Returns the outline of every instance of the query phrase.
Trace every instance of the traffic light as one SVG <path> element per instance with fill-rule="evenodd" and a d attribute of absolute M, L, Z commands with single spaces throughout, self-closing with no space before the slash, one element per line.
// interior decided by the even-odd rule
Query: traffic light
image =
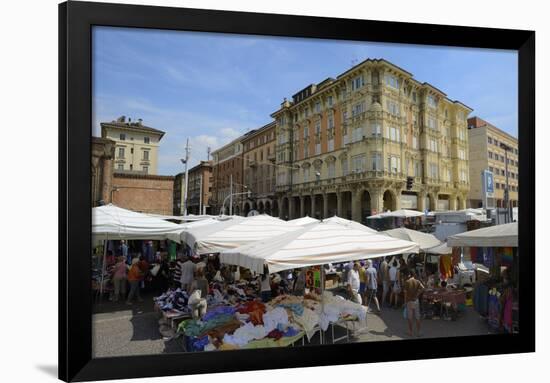
<path fill-rule="evenodd" d="M 412 190 L 414 179 L 412 176 L 408 176 L 407 178 L 406 189 L 408 190 Z"/>

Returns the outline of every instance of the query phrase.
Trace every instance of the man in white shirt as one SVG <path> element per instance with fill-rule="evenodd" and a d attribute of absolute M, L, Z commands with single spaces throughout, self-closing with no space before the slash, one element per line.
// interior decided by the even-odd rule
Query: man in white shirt
<path fill-rule="evenodd" d="M 192 262 L 190 258 L 186 258 L 188 259 L 182 264 L 181 269 L 181 286 L 184 291 L 188 290 L 194 278 L 194 273 L 196 268 L 194 263 Z"/>
<path fill-rule="evenodd" d="M 359 295 L 360 281 L 359 271 L 360 265 L 356 262 L 353 267 L 348 273 L 347 280 L 348 286 L 348 290 L 350 294 L 352 301 L 359 304 L 362 304 L 362 299 L 360 293 Z"/>

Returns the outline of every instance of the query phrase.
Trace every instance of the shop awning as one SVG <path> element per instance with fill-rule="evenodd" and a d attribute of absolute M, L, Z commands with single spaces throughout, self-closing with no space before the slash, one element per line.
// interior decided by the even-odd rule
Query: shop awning
<path fill-rule="evenodd" d="M 426 250 L 440 245 L 441 241 L 434 236 L 433 234 L 425 233 L 418 231 L 405 228 L 397 228 L 381 232 L 394 238 L 396 238 L 414 242 L 417 243 L 422 251 L 426 251 Z"/>
<path fill-rule="evenodd" d="M 313 223 L 318 223 L 319 221 L 320 220 L 307 216 L 304 217 L 291 220 L 287 221 L 290 223 L 301 226 L 307 225 Z"/>
<path fill-rule="evenodd" d="M 415 217 L 424 216 L 424 213 L 419 211 L 404 209 L 394 211 L 381 213 L 367 217 L 367 219 L 375 219 L 392 217 L 395 218 L 410 218 Z"/>
<path fill-rule="evenodd" d="M 220 252 L 220 259 L 221 263 L 239 265 L 263 274 L 264 264 L 268 266 L 270 273 L 296 268 L 357 260 L 408 253 L 415 253 L 419 252 L 419 246 L 413 242 L 397 239 L 378 233 L 369 233 L 363 230 L 325 221 L 320 223 L 305 226 L 296 231 L 283 234 L 245 246 Z"/>
<path fill-rule="evenodd" d="M 441 244 L 437 246 L 430 248 L 426 249 L 425 252 L 430 254 L 443 255 L 447 255 L 452 254 L 452 247 L 449 247 L 446 242 L 441 242 Z"/>
<path fill-rule="evenodd" d="M 329 223 L 333 223 L 345 226 L 349 228 L 365 231 L 369 233 L 378 233 L 378 231 L 354 221 L 349 220 L 336 216 L 334 216 L 323 220 L 323 222 Z"/>
<path fill-rule="evenodd" d="M 178 238 L 180 229 L 179 225 L 159 218 L 125 209 L 110 204 L 108 205 L 92 208 L 92 234 L 95 240 L 113 240 L 117 239 L 134 240 L 160 240 L 172 238 Z"/>
<path fill-rule="evenodd" d="M 447 245 L 453 247 L 457 246 L 472 247 L 518 247 L 518 225 L 517 221 L 512 223 L 492 226 L 451 236 L 447 240 Z"/>
<path fill-rule="evenodd" d="M 199 254 L 215 253 L 245 245 L 258 241 L 268 239 L 278 235 L 295 231 L 300 230 L 303 226 L 294 225 L 280 219 L 265 215 L 259 215 L 250 217 L 234 217 L 227 221 L 223 221 L 216 224 L 184 230 L 180 238 L 184 241 Z"/>

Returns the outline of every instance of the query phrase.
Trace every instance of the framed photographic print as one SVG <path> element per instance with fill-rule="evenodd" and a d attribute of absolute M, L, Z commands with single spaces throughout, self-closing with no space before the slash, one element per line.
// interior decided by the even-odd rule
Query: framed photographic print
<path fill-rule="evenodd" d="M 534 352 L 534 206 L 534 31 L 512 30 L 68 1 L 59 5 L 60 231 L 59 377 L 66 381 L 78 381 L 528 352 Z"/>

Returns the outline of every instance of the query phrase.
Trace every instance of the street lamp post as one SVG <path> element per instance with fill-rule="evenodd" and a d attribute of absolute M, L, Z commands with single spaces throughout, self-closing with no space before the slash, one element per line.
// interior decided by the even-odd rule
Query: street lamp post
<path fill-rule="evenodd" d="M 508 159 L 507 154 L 510 149 L 511 151 L 511 147 L 501 142 L 500 144 L 500 148 L 502 148 L 505 152 L 505 184 L 504 197 L 504 201 L 507 211 L 508 222 L 511 222 L 512 218 L 512 217 L 509 198 L 509 180 L 508 163 Z"/>
<path fill-rule="evenodd" d="M 232 193 L 225 197 L 225 198 L 223 201 L 220 211 L 220 215 L 222 215 L 224 211 L 224 207 L 227 200 L 231 197 L 231 201 L 233 196 L 242 195 L 244 195 L 245 194 L 249 196 L 251 195 L 251 191 L 249 189 L 247 192 L 237 193 Z M 230 208 L 230 216 L 232 212 L 232 211 Z"/>

